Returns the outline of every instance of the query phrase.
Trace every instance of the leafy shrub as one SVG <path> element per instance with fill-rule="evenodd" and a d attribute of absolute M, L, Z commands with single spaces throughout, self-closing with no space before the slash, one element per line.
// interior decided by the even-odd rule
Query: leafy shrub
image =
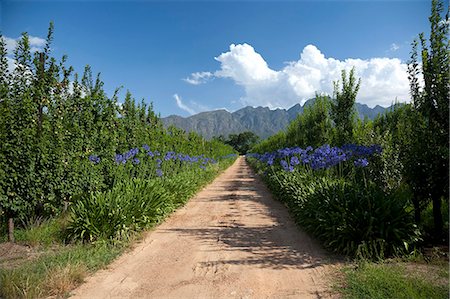
<path fill-rule="evenodd" d="M 297 220 L 303 227 L 324 241 L 325 246 L 337 252 L 359 257 L 373 259 L 407 252 L 414 243 L 419 240 L 419 236 L 413 218 L 406 210 L 407 201 L 397 194 L 386 194 L 373 183 L 366 187 L 353 184 L 342 179 L 323 179 L 315 181 L 314 192 L 309 193 L 301 208 L 294 211 Z"/>
<path fill-rule="evenodd" d="M 127 239 L 133 233 L 152 226 L 160 221 L 175 209 L 183 204 L 197 192 L 199 188 L 214 178 L 220 170 L 230 165 L 234 161 L 236 154 L 225 158 L 218 163 L 203 168 L 197 167 L 186 168 L 175 175 L 149 179 L 135 178 L 130 178 L 116 184 L 111 190 L 103 192 L 94 192 L 87 196 L 82 197 L 73 204 L 70 210 L 71 218 L 67 227 L 67 234 L 69 239 L 88 241 Z"/>
<path fill-rule="evenodd" d="M 419 232 L 409 211 L 409 194 L 400 188 L 386 189 L 378 185 L 371 179 L 372 169 L 372 162 L 379 160 L 377 154 L 381 150 L 376 146 L 367 147 L 351 145 L 347 145 L 340 148 L 320 147 L 315 150 L 310 149 L 288 148 L 271 153 L 249 155 L 249 162 L 259 173 L 263 173 L 264 180 L 276 197 L 286 204 L 296 221 L 306 230 L 310 232 L 323 242 L 324 246 L 333 251 L 355 257 L 376 259 L 409 252 L 420 238 Z"/>
<path fill-rule="evenodd" d="M 67 228 L 69 238 L 91 241 L 102 239 L 119 239 L 128 238 L 130 233 L 134 231 L 139 231 L 157 222 L 165 215 L 174 209 L 170 196 L 162 186 L 161 181 L 155 180 L 131 179 L 131 180 L 118 184 L 111 191 L 101 192 L 96 192 L 81 198 L 71 206 L 71 219 Z"/>

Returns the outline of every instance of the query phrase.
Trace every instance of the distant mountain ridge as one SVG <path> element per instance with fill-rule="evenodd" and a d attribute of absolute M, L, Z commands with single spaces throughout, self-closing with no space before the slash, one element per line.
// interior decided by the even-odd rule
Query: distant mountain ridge
<path fill-rule="evenodd" d="M 255 107 L 248 106 L 231 113 L 223 109 L 199 113 L 185 118 L 177 115 L 171 115 L 161 119 L 165 127 L 172 125 L 188 132 L 195 131 L 207 139 L 211 139 L 214 136 L 222 135 L 226 137 L 230 134 L 236 134 L 250 130 L 262 138 L 266 138 L 286 128 L 290 122 L 296 118 L 298 114 L 302 113 L 305 107 L 313 104 L 314 99 L 310 99 L 304 103 L 304 105 L 297 104 L 288 109 L 279 109 L 271 110 L 267 107 Z M 365 104 L 356 103 L 356 109 L 359 116 L 362 119 L 366 117 L 373 120 L 379 113 L 384 113 L 392 107 L 384 108 L 378 105 L 373 108 L 369 107 Z"/>

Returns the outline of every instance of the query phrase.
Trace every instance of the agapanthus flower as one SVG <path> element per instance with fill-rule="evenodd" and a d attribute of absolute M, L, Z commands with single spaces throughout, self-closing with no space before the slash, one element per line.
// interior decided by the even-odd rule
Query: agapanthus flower
<path fill-rule="evenodd" d="M 294 171 L 294 167 L 288 164 L 288 162 L 284 160 L 281 160 L 280 163 L 284 170 L 287 171 L 291 172 Z"/>
<path fill-rule="evenodd" d="M 116 154 L 115 157 L 115 162 L 118 164 L 122 164 L 126 163 L 126 161 L 125 157 L 121 154 Z"/>
<path fill-rule="evenodd" d="M 354 161 L 354 165 L 357 167 L 364 167 L 368 166 L 369 163 L 367 159 L 365 158 L 360 158 Z"/>
<path fill-rule="evenodd" d="M 94 155 L 90 155 L 89 158 L 89 159 L 92 163 L 97 164 L 100 162 L 100 158 L 98 156 Z"/>
<path fill-rule="evenodd" d="M 293 167 L 294 166 L 300 164 L 300 162 L 298 158 L 299 157 L 294 156 L 292 158 L 291 156 L 290 163 Z"/>

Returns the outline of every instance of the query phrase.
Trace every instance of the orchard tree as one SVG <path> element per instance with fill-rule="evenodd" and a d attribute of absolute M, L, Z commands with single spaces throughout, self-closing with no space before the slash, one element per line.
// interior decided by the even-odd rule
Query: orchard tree
<path fill-rule="evenodd" d="M 14 53 L 15 67 L 11 78 L 10 91 L 9 96 L 6 100 L 7 111 L 5 117 L 7 124 L 4 129 L 4 143 L 2 147 L 3 154 L 6 164 L 4 169 L 6 174 L 4 183 L 3 183 L 6 196 L 1 204 L 3 210 L 8 221 L 9 240 L 14 242 L 14 218 L 27 212 L 32 207 L 34 198 L 35 162 L 35 143 L 36 129 L 35 108 L 32 91 L 30 87 L 33 81 L 33 77 L 31 56 L 29 39 L 28 34 L 24 33 L 18 42 Z"/>
<path fill-rule="evenodd" d="M 449 125 L 450 71 L 449 42 L 448 38 L 449 30 L 449 14 L 448 7 L 445 19 L 441 16 L 444 10 L 444 3 L 439 0 L 433 0 L 430 19 L 431 32 L 428 44 L 424 34 L 419 34 L 419 41 L 415 40 L 412 45 L 411 59 L 408 66 L 411 94 L 414 108 L 416 115 L 413 120 L 415 124 L 408 168 L 406 175 L 411 182 L 416 197 L 425 200 L 429 198 L 432 199 L 435 234 L 435 238 L 441 238 L 443 234 L 443 222 L 441 209 L 442 199 L 448 200 L 449 192 Z M 424 86 L 419 86 L 419 74 L 423 75 Z M 419 45 L 421 49 L 420 53 L 421 61 L 418 60 L 418 49 Z"/>
<path fill-rule="evenodd" d="M 2 141 L 5 141 L 7 136 L 6 133 L 7 124 L 9 123 L 10 115 L 9 87 L 10 81 L 10 75 L 8 69 L 8 64 L 6 47 L 6 43 L 2 35 L 0 35 L 0 117 L 0 140 L 3 142 L 0 142 L 0 220 L 4 217 L 6 204 L 7 206 L 9 202 L 6 193 L 6 169 L 7 165 L 5 152 L 7 143 Z M 10 239 L 14 237 L 10 235 Z"/>
<path fill-rule="evenodd" d="M 337 145 L 342 145 L 353 141 L 353 129 L 356 115 L 355 104 L 356 96 L 360 87 L 361 79 L 356 80 L 354 73 L 354 68 L 352 68 L 347 79 L 346 70 L 342 70 L 342 89 L 339 88 L 339 81 L 334 82 L 334 99 L 331 104 L 331 113 L 335 126 L 335 141 Z"/>

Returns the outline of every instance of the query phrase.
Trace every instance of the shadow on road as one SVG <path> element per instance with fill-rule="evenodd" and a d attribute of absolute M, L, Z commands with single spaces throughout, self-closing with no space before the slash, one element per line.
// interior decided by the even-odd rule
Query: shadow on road
<path fill-rule="evenodd" d="M 285 207 L 270 196 L 269 192 L 258 177 L 256 177 L 247 165 L 239 168 L 238 172 L 230 180 L 224 180 L 222 184 L 209 189 L 217 195 L 196 199 L 196 202 L 203 203 L 219 202 L 227 206 L 225 214 L 220 215 L 218 221 L 206 227 L 187 227 L 170 229 L 166 232 L 175 232 L 183 236 L 193 236 L 205 244 L 212 251 L 223 251 L 228 253 L 224 260 L 208 261 L 208 267 L 212 263 L 218 265 L 250 265 L 265 268 L 280 269 L 293 268 L 302 269 L 313 268 L 333 262 L 324 252 L 316 242 L 298 228 L 290 217 Z"/>

